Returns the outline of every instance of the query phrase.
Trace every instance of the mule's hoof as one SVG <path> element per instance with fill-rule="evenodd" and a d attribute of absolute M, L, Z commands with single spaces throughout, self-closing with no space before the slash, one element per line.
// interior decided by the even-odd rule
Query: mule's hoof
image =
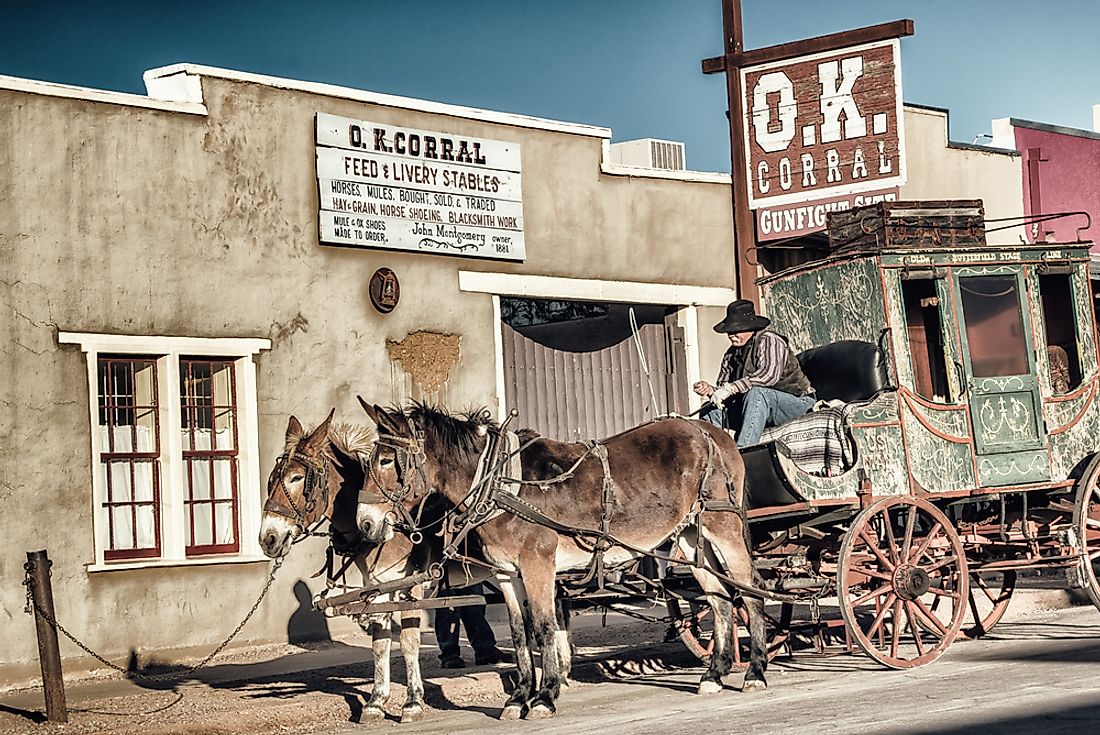
<path fill-rule="evenodd" d="M 572 683 L 571 681 L 565 678 L 562 678 L 559 683 L 560 689 L 563 693 L 569 689 Z"/>
<path fill-rule="evenodd" d="M 715 694 L 721 692 L 723 687 L 721 681 L 704 680 L 699 683 L 697 692 L 704 695 L 709 694 Z"/>
<path fill-rule="evenodd" d="M 552 718 L 555 714 L 555 710 L 542 702 L 531 707 L 527 715 L 527 720 L 538 720 Z"/>
<path fill-rule="evenodd" d="M 360 719 L 360 723 L 377 723 L 385 720 L 385 713 L 383 709 L 375 707 L 368 706 L 363 709 Z"/>
<path fill-rule="evenodd" d="M 745 680 L 742 690 L 743 692 L 762 691 L 767 690 L 767 685 L 766 681 L 759 679 Z"/>
<path fill-rule="evenodd" d="M 519 705 L 506 705 L 503 709 L 500 715 L 499 719 L 504 720 L 517 720 L 521 718 L 522 712 L 522 707 Z"/>
<path fill-rule="evenodd" d="M 403 706 L 400 721 L 402 723 L 408 723 L 420 721 L 424 715 L 424 709 L 421 705 Z"/>

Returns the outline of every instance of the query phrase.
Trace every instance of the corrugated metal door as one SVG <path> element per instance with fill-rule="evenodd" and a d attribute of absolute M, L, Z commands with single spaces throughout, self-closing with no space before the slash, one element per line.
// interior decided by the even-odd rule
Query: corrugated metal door
<path fill-rule="evenodd" d="M 506 308 L 502 325 L 506 408 L 519 410 L 515 425 L 530 428 L 549 438 L 571 441 L 608 437 L 670 412 L 684 413 L 687 402 L 683 334 L 670 307 L 635 306 L 636 325 L 629 325 L 629 306 L 614 304 L 590 305 L 604 311 L 588 316 L 549 323 L 525 323 L 539 319 L 509 319 Z"/>

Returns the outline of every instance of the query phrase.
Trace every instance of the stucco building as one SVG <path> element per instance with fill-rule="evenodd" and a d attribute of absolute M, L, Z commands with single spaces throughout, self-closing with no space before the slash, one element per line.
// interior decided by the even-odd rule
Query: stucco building
<path fill-rule="evenodd" d="M 135 651 L 168 659 L 207 652 L 248 611 L 268 576 L 256 539 L 266 475 L 280 452 L 289 415 L 316 424 L 334 407 L 340 420 L 366 421 L 354 396 L 382 404 L 418 399 L 463 408 L 520 409 L 520 423 L 563 438 L 601 437 L 664 412 L 694 408 L 687 385 L 714 372 L 726 342 L 710 330 L 734 295 L 729 175 L 633 168 L 611 162 L 609 129 L 182 64 L 146 73 L 147 97 L 0 77 L 0 330 L 0 501 L 10 515 L 0 558 L 0 606 L 11 634 L 0 639 L 0 681 L 32 677 L 37 669 L 32 620 L 23 613 L 23 564 L 27 550 L 49 549 L 58 614 L 65 626 L 95 650 L 120 661 Z M 945 110 L 906 107 L 909 178 L 902 198 L 984 198 L 988 217 L 1019 216 L 1023 200 L 1016 152 L 948 143 Z M 294 590 L 321 565 L 323 543 L 312 539 L 294 551 L 239 642 L 286 640 L 289 619 L 305 603 Z M 72 644 L 61 642 L 67 667 L 89 663 Z M 378 240 L 379 224 L 398 235 Z"/>

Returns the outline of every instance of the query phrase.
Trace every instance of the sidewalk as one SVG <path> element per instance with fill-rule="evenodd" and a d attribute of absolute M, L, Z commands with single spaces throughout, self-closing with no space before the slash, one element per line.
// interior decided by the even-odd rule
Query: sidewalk
<path fill-rule="evenodd" d="M 357 721 L 371 689 L 374 668 L 369 639 L 364 633 L 307 646 L 282 645 L 240 649 L 223 653 L 214 664 L 184 680 L 153 683 L 92 675 L 65 681 L 70 723 L 64 726 L 42 725 L 43 697 L 39 688 L 0 692 L 0 732 L 20 735 L 46 732 L 160 735 L 170 733 L 226 735 L 251 732 L 308 732 Z M 665 642 L 666 622 L 646 622 L 618 613 L 608 613 L 606 620 L 596 611 L 574 617 L 573 636 L 577 649 L 573 671 L 574 681 L 589 682 L 701 666 L 679 641 Z M 501 706 L 515 665 L 474 666 L 472 651 L 463 639 L 462 649 L 468 668 L 442 670 L 430 621 L 424 628 L 420 660 L 428 705 L 437 710 L 476 708 L 493 715 Z M 1072 605 L 1071 595 L 1063 590 L 1032 589 L 1018 588 L 1004 620 L 1009 621 Z M 404 698 L 404 665 L 396 640 L 391 653 L 393 690 L 387 709 L 396 721 Z M 490 606 L 489 619 L 502 650 L 512 651 L 511 640 L 501 605 Z M 649 611 L 655 618 L 664 616 L 663 609 Z"/>

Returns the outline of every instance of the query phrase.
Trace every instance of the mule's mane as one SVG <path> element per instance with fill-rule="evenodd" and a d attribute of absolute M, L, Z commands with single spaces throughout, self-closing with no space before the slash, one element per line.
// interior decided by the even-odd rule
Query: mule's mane
<path fill-rule="evenodd" d="M 373 428 L 368 426 L 348 423 L 338 423 L 331 426 L 329 430 L 329 438 L 331 443 L 342 452 L 347 455 L 364 459 L 369 456 L 375 444 L 376 434 Z"/>
<path fill-rule="evenodd" d="M 491 413 L 483 407 L 456 414 L 451 414 L 443 408 L 414 401 L 403 413 L 424 433 L 426 438 L 434 439 L 441 457 L 451 456 L 462 461 L 468 461 L 477 458 L 483 445 L 482 438 L 488 433 L 499 431 L 499 425 L 492 417 Z"/>
<path fill-rule="evenodd" d="M 344 454 L 361 459 L 368 458 L 374 446 L 376 436 L 373 428 L 369 426 L 341 422 L 330 425 L 328 435 L 331 446 L 326 444 L 323 452 L 328 459 L 333 460 L 332 446 Z M 288 437 L 283 452 L 288 452 L 297 447 L 301 440 L 313 433 L 313 428 L 303 429 L 302 435 Z"/>

